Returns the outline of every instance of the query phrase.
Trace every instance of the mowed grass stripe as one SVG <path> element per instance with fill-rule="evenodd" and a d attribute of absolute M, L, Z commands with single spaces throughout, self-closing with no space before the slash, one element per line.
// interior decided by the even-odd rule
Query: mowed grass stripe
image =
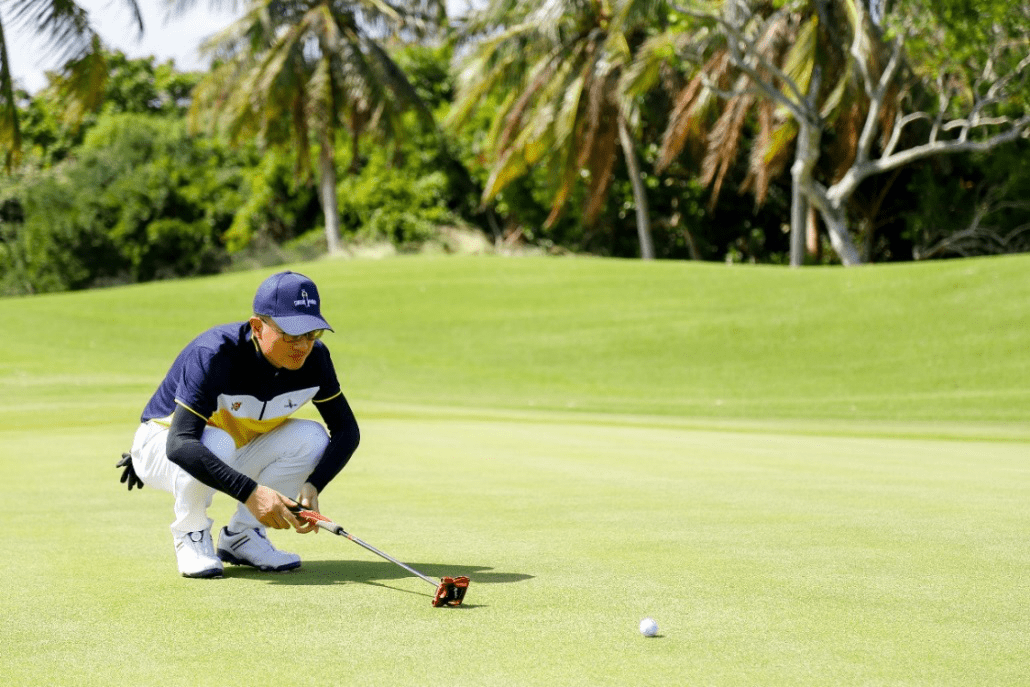
<path fill-rule="evenodd" d="M 680 417 L 1023 422 L 1030 411 L 1030 342 L 1025 313 L 1030 287 L 1024 276 L 1029 260 L 1020 257 L 842 270 L 810 270 L 589 259 L 417 258 L 370 262 L 324 261 L 297 266 L 319 282 L 327 316 L 339 332 L 327 338 L 347 391 L 353 398 L 384 403 L 666 415 Z M 0 341 L 0 382 L 6 410 L 18 414 L 19 403 L 60 398 L 65 386 L 88 386 L 93 393 L 146 394 L 184 343 L 202 327 L 247 317 L 254 288 L 267 271 L 0 302 L 4 320 L 12 331 L 33 331 L 33 346 L 14 336 Z"/>

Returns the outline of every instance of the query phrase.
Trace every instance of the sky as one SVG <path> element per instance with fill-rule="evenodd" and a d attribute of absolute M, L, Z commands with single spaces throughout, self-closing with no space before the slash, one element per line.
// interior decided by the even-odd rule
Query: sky
<path fill-rule="evenodd" d="M 236 16 L 226 10 L 220 13 L 211 11 L 206 0 L 199 0 L 193 10 L 183 18 L 165 22 L 164 0 L 139 0 L 146 29 L 144 36 L 139 39 L 132 15 L 119 0 L 77 0 L 89 13 L 90 20 L 109 48 L 122 50 L 130 59 L 153 55 L 160 63 L 172 58 L 181 71 L 206 68 L 207 64 L 199 56 L 199 46 L 205 38 L 216 33 L 230 24 Z M 24 31 L 14 32 L 5 17 L 5 28 L 11 44 L 9 54 L 13 76 L 32 94 L 45 85 L 44 71 L 54 70 L 59 66 L 45 55 L 43 41 L 31 40 Z"/>
<path fill-rule="evenodd" d="M 180 71 L 207 69 L 208 63 L 199 55 L 199 47 L 205 39 L 227 27 L 240 14 L 225 10 L 217 12 L 210 9 L 208 0 L 197 0 L 193 9 L 183 17 L 166 21 L 166 0 L 137 0 L 143 13 L 146 32 L 140 40 L 130 11 L 126 7 L 124 0 L 75 0 L 88 11 L 91 22 L 109 48 L 120 50 L 131 58 L 154 56 L 159 63 L 172 59 Z M 13 76 L 31 94 L 45 86 L 45 71 L 58 69 L 59 65 L 45 55 L 43 42 L 31 39 L 25 31 L 15 31 L 4 14 L 5 33 L 11 42 L 9 54 Z M 448 0 L 448 10 L 452 15 L 468 8 L 474 0 Z M 240 1 L 241 8 L 247 3 Z"/>

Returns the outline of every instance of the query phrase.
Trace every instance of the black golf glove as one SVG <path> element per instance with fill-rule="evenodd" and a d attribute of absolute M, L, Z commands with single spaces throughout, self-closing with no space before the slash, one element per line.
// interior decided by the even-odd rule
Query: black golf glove
<path fill-rule="evenodd" d="M 133 467 L 131 455 L 127 453 L 122 453 L 122 459 L 116 464 L 116 468 L 125 468 L 119 482 L 126 483 L 129 491 L 135 487 L 140 489 L 143 488 L 144 484 L 137 475 Z"/>

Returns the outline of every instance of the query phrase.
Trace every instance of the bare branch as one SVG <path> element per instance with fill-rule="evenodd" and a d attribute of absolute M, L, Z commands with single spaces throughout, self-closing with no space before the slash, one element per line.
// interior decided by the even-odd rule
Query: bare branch
<path fill-rule="evenodd" d="M 939 128 L 943 131 L 949 131 L 957 128 L 961 128 L 967 130 L 991 126 L 998 126 L 1014 123 L 1010 117 L 1000 116 L 1001 117 L 981 118 L 963 118 L 950 121 L 944 124 Z"/>
<path fill-rule="evenodd" d="M 973 255 L 996 254 L 1026 251 L 1028 244 L 1026 238 L 1030 231 L 1030 223 L 1025 223 L 1004 234 L 992 227 L 983 227 L 983 217 L 1000 207 L 988 207 L 986 201 L 979 205 L 969 227 L 951 234 L 942 238 L 927 249 L 915 248 L 915 258 L 920 260 L 933 258 L 948 253 L 966 256 Z"/>
<path fill-rule="evenodd" d="M 875 97 L 875 92 L 873 86 L 873 78 L 869 71 L 869 66 L 865 58 L 868 53 L 864 48 L 868 43 L 868 37 L 865 31 L 861 30 L 865 15 L 864 3 L 856 2 L 855 8 L 859 18 L 849 52 L 862 77 L 862 84 L 867 95 L 872 101 Z"/>
<path fill-rule="evenodd" d="M 879 116 L 882 110 L 888 89 L 901 62 L 902 42 L 899 38 L 894 40 L 891 56 L 874 90 L 871 86 L 871 80 L 867 82 L 867 91 L 870 95 L 870 104 L 859 140 L 856 156 L 856 163 L 861 163 L 868 160 L 878 125 Z M 895 123 L 894 131 L 890 140 L 896 145 L 902 129 L 905 124 L 903 118 Z M 870 79 L 869 71 L 865 69 L 862 73 L 866 79 Z"/>
<path fill-rule="evenodd" d="M 945 83 L 945 77 L 943 73 L 937 76 L 938 102 L 938 111 L 931 128 L 930 134 L 929 138 L 930 142 L 936 142 L 943 120 L 945 114 L 948 110 L 950 99 L 949 90 Z M 893 152 L 892 148 L 889 152 Z"/>
<path fill-rule="evenodd" d="M 994 43 L 985 61 L 984 67 L 977 76 L 972 87 L 974 93 L 979 93 L 983 83 L 991 81 L 998 82 L 994 71 L 994 64 L 995 58 L 1001 47 Z"/>
<path fill-rule="evenodd" d="M 914 147 L 875 162 L 875 173 L 895 168 L 926 157 L 938 154 L 951 154 L 965 152 L 986 152 L 998 146 L 1015 140 L 1025 135 L 1030 127 L 1030 115 L 1026 115 L 1020 119 L 1013 122 L 1011 128 L 980 141 L 957 140 L 951 141 L 939 141 Z"/>
<path fill-rule="evenodd" d="M 987 64 L 978 76 L 972 88 L 975 98 L 973 105 L 967 117 L 954 119 L 944 123 L 943 119 L 950 105 L 950 98 L 946 97 L 948 92 L 943 83 L 944 76 L 938 77 L 938 87 L 940 95 L 939 109 L 936 122 L 931 132 L 930 142 L 936 142 L 938 133 L 942 131 L 960 130 L 957 140 L 964 142 L 968 140 L 970 133 L 979 128 L 1005 125 L 1013 122 L 1012 118 L 1001 116 L 984 116 L 987 109 L 1004 101 L 1006 96 L 1005 90 L 1009 83 L 1030 65 L 1030 55 L 1022 59 L 1013 70 L 999 77 L 994 74 L 994 61 L 1003 46 L 996 46 L 987 60 Z M 986 93 L 981 97 L 980 92 L 987 83 Z"/>
<path fill-rule="evenodd" d="M 927 145 L 932 151 L 936 145 L 944 143 L 949 146 L 968 143 L 971 131 L 990 127 L 1010 125 L 1018 130 L 1026 127 L 1020 122 L 1004 116 L 985 116 L 986 109 L 1003 101 L 1006 86 L 1030 65 L 1030 55 L 1022 59 L 1014 69 L 998 78 L 995 74 L 996 55 L 992 54 L 982 72 L 978 75 L 974 91 L 978 93 L 985 84 L 989 84 L 983 97 L 978 97 L 967 117 L 945 121 L 951 98 L 946 75 L 942 74 L 936 78 L 939 102 L 937 114 L 933 116 L 923 112 L 912 113 L 896 120 L 893 130 L 880 159 L 892 159 L 905 127 L 919 120 L 932 121 Z M 859 38 L 856 34 L 851 50 L 864 80 L 871 101 L 860 138 L 856 158 L 857 165 L 869 161 L 878 121 L 888 89 L 901 63 L 902 43 L 900 37 L 894 40 L 890 59 L 874 90 L 868 68 L 861 59 Z M 957 139 L 945 142 L 939 139 L 940 133 L 959 130 Z M 986 149 L 975 144 L 968 150 L 989 149 L 998 144 L 991 143 Z M 935 152 L 913 154 L 915 160 Z M 924 145 L 911 151 L 922 151 Z M 1013 139 L 1004 138 L 1001 142 Z M 1018 131 L 1012 138 L 1018 137 Z"/>
<path fill-rule="evenodd" d="M 1030 233 L 1030 222 L 1018 226 L 1003 237 L 1004 245 L 1007 247 L 1011 245 L 1016 238 L 1026 233 Z"/>
<path fill-rule="evenodd" d="M 973 141 L 957 139 L 942 141 L 931 141 L 896 153 L 890 152 L 877 159 L 854 164 L 841 179 L 827 191 L 832 202 L 839 203 L 851 194 L 865 178 L 891 170 L 931 156 L 969 152 L 985 152 L 1001 145 L 1015 140 L 1030 133 L 1030 113 L 1012 123 L 1010 127 L 983 140 Z M 929 116 L 924 113 L 914 113 L 902 119 L 912 121 Z M 896 125 L 895 136 L 901 130 Z"/>
<path fill-rule="evenodd" d="M 788 109 L 797 120 L 810 122 L 818 125 L 818 113 L 810 107 L 797 84 L 776 65 L 769 60 L 757 47 L 755 43 L 743 34 L 740 26 L 722 17 L 698 11 L 672 3 L 669 5 L 677 11 L 691 17 L 707 21 L 714 21 L 721 25 L 731 39 L 731 60 L 743 72 L 748 75 L 761 92 Z M 751 56 L 764 68 L 784 83 L 797 100 L 792 99 L 771 84 L 769 78 L 763 75 L 744 58 Z M 772 17 L 765 24 L 771 23 Z M 744 49 L 742 55 L 741 45 Z"/>
<path fill-rule="evenodd" d="M 987 92 L 987 98 L 992 99 L 998 98 L 1002 89 L 1008 86 L 1011 81 L 1025 69 L 1030 65 L 1030 55 L 1028 55 L 1020 61 L 1015 68 L 992 83 Z"/>
<path fill-rule="evenodd" d="M 930 120 L 931 116 L 923 111 L 906 115 L 896 120 L 891 136 L 886 145 L 881 157 L 888 157 L 893 154 L 896 147 L 900 140 L 901 135 L 905 127 L 916 121 L 923 120 Z M 931 132 L 931 142 L 936 142 L 936 134 Z"/>

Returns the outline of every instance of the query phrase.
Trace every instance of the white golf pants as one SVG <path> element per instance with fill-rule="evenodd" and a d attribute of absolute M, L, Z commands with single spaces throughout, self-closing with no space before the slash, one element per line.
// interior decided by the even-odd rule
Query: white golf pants
<path fill-rule="evenodd" d="M 321 424 L 312 420 L 289 419 L 277 428 L 259 436 L 238 450 L 229 433 L 212 426 L 205 427 L 201 442 L 220 459 L 234 469 L 290 498 L 296 498 L 301 487 L 320 459 L 329 441 L 328 434 Z M 171 493 L 174 497 L 174 521 L 170 527 L 174 534 L 210 529 L 214 522 L 206 515 L 216 490 L 197 480 L 167 458 L 166 447 L 169 428 L 151 421 L 141 424 L 135 435 L 131 453 L 135 471 L 145 485 Z M 239 532 L 246 528 L 263 527 L 242 502 L 227 525 L 232 532 Z"/>

